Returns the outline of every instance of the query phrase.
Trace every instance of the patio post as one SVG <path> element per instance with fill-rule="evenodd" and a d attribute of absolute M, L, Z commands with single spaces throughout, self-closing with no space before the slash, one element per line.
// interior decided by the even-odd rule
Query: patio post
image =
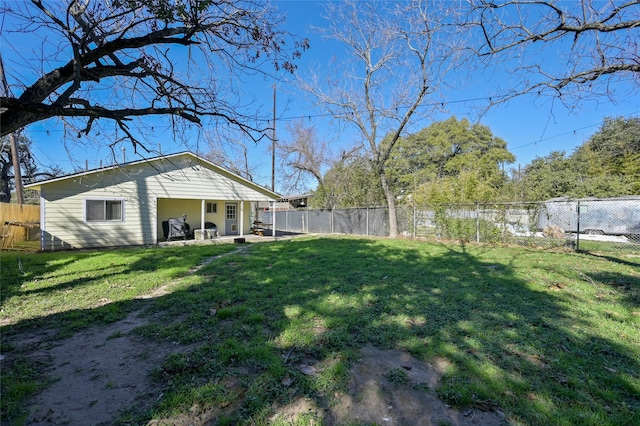
<path fill-rule="evenodd" d="M 205 222 L 206 204 L 206 200 L 202 198 L 201 203 L 201 219 L 200 217 L 201 222 L 200 229 L 201 229 L 203 240 L 205 237 Z"/>
<path fill-rule="evenodd" d="M 242 200 L 240 200 L 240 232 L 240 236 L 244 236 L 244 201 Z"/>
<path fill-rule="evenodd" d="M 272 206 L 271 213 L 272 211 L 272 228 L 273 238 L 276 239 L 276 211 L 275 213 L 276 201 L 274 200 L 270 201 L 273 203 Z"/>

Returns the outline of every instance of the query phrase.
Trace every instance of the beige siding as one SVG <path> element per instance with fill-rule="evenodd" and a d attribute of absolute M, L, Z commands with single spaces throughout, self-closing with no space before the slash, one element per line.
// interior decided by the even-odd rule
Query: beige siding
<path fill-rule="evenodd" d="M 79 192 L 75 193 L 63 182 L 58 182 L 43 188 L 41 195 L 44 205 L 43 232 L 42 237 L 43 249 L 102 247 L 149 244 L 153 243 L 155 233 L 152 229 L 152 213 L 155 214 L 155 207 L 149 208 L 153 203 L 143 196 L 137 196 L 126 190 L 118 191 L 118 186 L 97 186 L 80 188 L 78 184 L 73 185 Z M 87 199 L 115 199 L 122 200 L 124 204 L 123 220 L 119 222 L 85 222 L 85 201 Z"/>
<path fill-rule="evenodd" d="M 202 200 L 218 201 L 218 213 L 205 216 L 205 221 L 215 222 L 220 230 L 224 230 L 224 202 L 245 200 L 243 233 L 248 233 L 250 226 L 251 201 L 262 201 L 271 199 L 265 193 L 233 175 L 204 163 L 197 161 L 197 157 L 186 155 L 173 158 L 169 161 L 164 160 L 139 164 L 47 183 L 43 185 L 41 194 L 45 215 L 42 219 L 43 235 L 43 249 L 98 247 L 151 244 L 163 238 L 162 221 L 187 214 L 187 221 L 193 229 L 200 228 Z M 84 219 L 84 206 L 86 198 L 111 199 L 122 199 L 125 204 L 123 222 L 86 223 Z"/>

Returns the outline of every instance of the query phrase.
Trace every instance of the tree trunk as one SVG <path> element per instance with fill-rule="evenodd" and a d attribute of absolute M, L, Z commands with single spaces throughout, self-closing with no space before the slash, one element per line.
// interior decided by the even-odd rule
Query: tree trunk
<path fill-rule="evenodd" d="M 398 230 L 397 215 L 396 207 L 395 196 L 389 185 L 386 175 L 385 171 L 381 169 L 380 173 L 381 183 L 385 198 L 387 202 L 389 218 L 389 238 L 397 238 L 398 234 Z"/>
<path fill-rule="evenodd" d="M 10 183 L 11 177 L 9 176 L 10 164 L 6 163 L 3 160 L 0 164 L 1 168 L 0 173 L 0 203 L 9 203 L 11 200 L 11 187 Z"/>

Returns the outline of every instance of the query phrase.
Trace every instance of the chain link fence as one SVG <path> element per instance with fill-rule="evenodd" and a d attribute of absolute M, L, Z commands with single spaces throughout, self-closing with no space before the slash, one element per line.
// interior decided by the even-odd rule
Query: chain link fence
<path fill-rule="evenodd" d="M 640 252 L 640 196 L 604 199 L 575 199 L 561 198 L 535 203 L 503 203 L 443 204 L 424 206 L 400 206 L 397 210 L 399 234 L 405 237 L 455 241 L 518 245 L 547 248 L 564 248 L 583 251 L 617 251 Z M 381 207 L 322 210 L 291 210 L 275 212 L 276 229 L 283 231 L 309 233 L 335 233 L 374 236 L 387 236 L 389 231 L 387 208 Z M 260 212 L 260 220 L 274 224 L 272 212 Z"/>
<path fill-rule="evenodd" d="M 272 211 L 258 211 L 258 220 L 267 223 L 275 223 L 275 228 L 280 231 L 303 233 L 323 233 L 330 234 L 334 233 L 360 235 L 381 236 L 389 235 L 387 208 L 377 207 L 368 208 L 328 209 L 307 209 L 276 211 L 274 220 Z"/>

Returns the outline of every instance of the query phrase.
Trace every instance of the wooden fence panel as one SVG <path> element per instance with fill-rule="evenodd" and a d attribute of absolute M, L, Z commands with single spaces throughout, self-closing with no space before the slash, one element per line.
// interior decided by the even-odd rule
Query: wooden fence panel
<path fill-rule="evenodd" d="M 0 203 L 0 248 L 7 248 L 12 247 L 14 243 L 31 239 L 38 238 L 39 234 L 40 210 L 40 205 L 25 205 L 10 203 Z"/>

